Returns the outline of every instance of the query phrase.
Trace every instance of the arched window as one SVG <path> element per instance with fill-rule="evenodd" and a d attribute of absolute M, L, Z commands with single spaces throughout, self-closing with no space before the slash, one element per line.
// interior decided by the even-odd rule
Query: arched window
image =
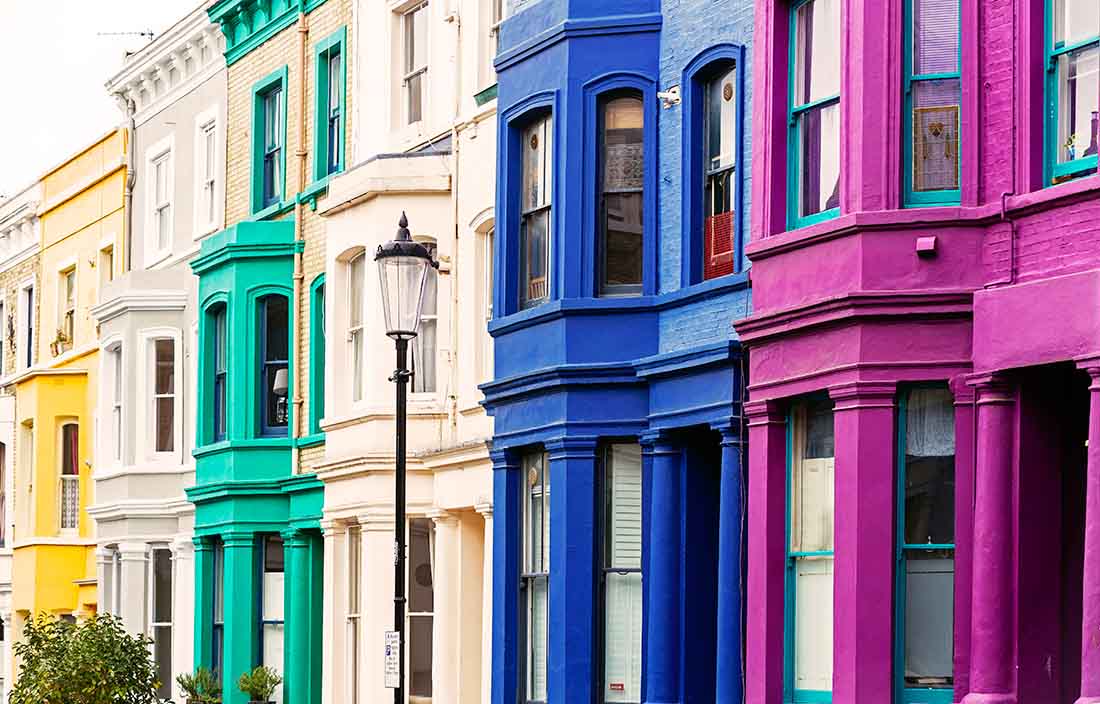
<path fill-rule="evenodd" d="M 553 165 L 552 144 L 552 115 L 548 114 L 529 125 L 521 134 L 521 150 L 522 186 L 520 208 L 520 307 L 524 308 L 539 304 L 549 298 L 549 256 L 551 236 L 552 172 Z"/>
<path fill-rule="evenodd" d="M 639 295 L 642 290 L 643 268 L 643 229 L 645 163 L 644 154 L 644 105 L 640 91 L 630 90 L 611 93 L 601 102 L 601 170 L 600 175 L 601 193 L 599 259 L 600 267 L 600 293 L 606 295 Z"/>
<path fill-rule="evenodd" d="M 289 411 L 289 382 L 288 359 L 289 355 L 288 314 L 288 302 L 286 296 L 275 294 L 265 296 L 259 300 L 259 338 L 260 430 L 263 435 L 283 435 L 287 434 Z"/>
<path fill-rule="evenodd" d="M 736 127 L 738 101 L 737 88 L 737 68 L 734 62 L 722 62 L 703 82 L 704 113 L 703 150 L 703 178 L 705 217 L 703 256 L 703 279 L 712 279 L 732 273 L 735 268 L 735 219 L 737 215 L 735 206 L 737 138 Z"/>
<path fill-rule="evenodd" d="M 226 306 L 222 303 L 208 309 L 208 318 L 211 356 L 210 371 L 211 377 L 210 381 L 211 399 L 210 404 L 212 440 L 216 442 L 226 439 L 227 421 L 227 356 L 228 352 Z"/>

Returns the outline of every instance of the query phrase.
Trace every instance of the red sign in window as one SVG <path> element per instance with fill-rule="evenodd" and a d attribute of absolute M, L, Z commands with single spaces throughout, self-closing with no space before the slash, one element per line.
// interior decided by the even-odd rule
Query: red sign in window
<path fill-rule="evenodd" d="M 612 691 L 621 692 L 625 691 L 625 683 L 613 682 L 609 684 L 609 689 Z"/>

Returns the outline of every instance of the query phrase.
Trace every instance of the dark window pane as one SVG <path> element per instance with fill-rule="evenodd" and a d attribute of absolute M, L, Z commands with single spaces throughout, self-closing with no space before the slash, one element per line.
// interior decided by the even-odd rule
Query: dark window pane
<path fill-rule="evenodd" d="M 157 452 L 172 452 L 174 448 L 174 413 L 175 401 L 173 397 L 161 397 L 155 399 L 155 443 Z"/>
<path fill-rule="evenodd" d="M 154 586 L 154 608 L 153 621 L 157 623 L 168 623 L 172 621 L 173 612 L 172 605 L 173 588 L 172 583 L 172 562 L 170 550 L 165 549 L 154 549 L 153 554 Z"/>
<path fill-rule="evenodd" d="M 807 409 L 807 423 L 804 459 L 834 458 L 834 429 L 833 406 L 832 402 L 828 400 L 809 402 Z"/>
<path fill-rule="evenodd" d="M 157 675 L 160 685 L 157 691 L 157 696 L 166 700 L 172 696 L 172 636 L 171 627 L 154 627 L 153 634 L 155 659 L 157 670 Z"/>
<path fill-rule="evenodd" d="M 603 121 L 603 161 L 602 182 L 603 198 L 602 285 L 605 290 L 617 287 L 638 287 L 642 284 L 643 234 L 644 140 L 644 113 L 642 99 L 632 95 L 609 100 L 604 104 Z"/>
<path fill-rule="evenodd" d="M 952 395 L 948 389 L 917 389 L 909 393 L 906 414 L 905 523 L 905 541 L 910 544 L 952 544 L 954 540 L 954 513 L 955 491 L 954 460 L 954 409 Z"/>
<path fill-rule="evenodd" d="M 155 340 L 155 394 L 173 394 L 175 389 L 174 380 L 174 341 L 170 339 Z"/>
<path fill-rule="evenodd" d="M 434 596 L 431 554 L 431 539 L 432 525 L 429 519 L 411 519 L 409 529 L 409 613 L 424 612 L 432 612 L 434 608 Z"/>
<path fill-rule="evenodd" d="M 621 286 L 639 286 L 642 282 L 643 260 L 643 197 L 641 193 L 618 193 L 605 195 L 604 285 L 608 287 Z"/>
<path fill-rule="evenodd" d="M 284 361 L 288 359 L 288 303 L 286 298 L 282 296 L 270 296 L 265 299 L 264 307 L 266 316 L 265 335 L 265 361 Z"/>
<path fill-rule="evenodd" d="M 838 102 L 823 107 L 807 110 L 799 115 L 800 169 L 799 213 L 802 218 L 839 207 L 840 143 L 840 111 Z"/>
<path fill-rule="evenodd" d="M 264 540 L 264 571 L 269 573 L 284 572 L 284 547 L 283 540 L 278 536 L 267 536 Z"/>
<path fill-rule="evenodd" d="M 409 695 L 419 697 L 432 697 L 432 660 L 433 618 L 429 616 L 410 616 L 409 621 L 409 651 L 408 655 L 409 669 L 408 679 L 409 683 Z"/>
<path fill-rule="evenodd" d="M 77 424 L 67 424 L 62 428 L 63 444 L 62 473 L 66 475 L 77 475 L 79 472 L 78 462 L 79 442 L 79 432 Z"/>
<path fill-rule="evenodd" d="M 908 552 L 906 562 L 905 667 L 905 682 L 908 687 L 945 688 L 953 685 L 953 626 L 954 560 L 950 554 L 916 552 Z"/>

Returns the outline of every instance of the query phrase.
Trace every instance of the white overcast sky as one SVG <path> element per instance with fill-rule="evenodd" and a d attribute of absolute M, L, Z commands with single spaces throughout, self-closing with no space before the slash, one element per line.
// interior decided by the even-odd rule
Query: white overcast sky
<path fill-rule="evenodd" d="M 0 199 L 19 190 L 111 128 L 120 124 L 121 114 L 103 86 L 121 67 L 125 51 L 140 49 L 149 40 L 138 36 L 97 36 L 106 32 L 163 31 L 200 4 L 200 0 L 0 0 L 0 120 Z"/>

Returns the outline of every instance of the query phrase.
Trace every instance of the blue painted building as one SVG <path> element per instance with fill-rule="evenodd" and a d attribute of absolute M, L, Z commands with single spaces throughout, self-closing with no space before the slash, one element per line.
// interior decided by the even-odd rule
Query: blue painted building
<path fill-rule="evenodd" d="M 749 0 L 538 0 L 514 4 L 501 28 L 498 58 L 499 116 L 494 320 L 495 376 L 483 389 L 494 423 L 493 704 L 620 702 L 740 702 L 742 698 L 742 638 L 743 452 L 741 351 L 729 322 L 749 314 L 749 290 L 743 247 L 747 241 L 752 4 Z"/>

